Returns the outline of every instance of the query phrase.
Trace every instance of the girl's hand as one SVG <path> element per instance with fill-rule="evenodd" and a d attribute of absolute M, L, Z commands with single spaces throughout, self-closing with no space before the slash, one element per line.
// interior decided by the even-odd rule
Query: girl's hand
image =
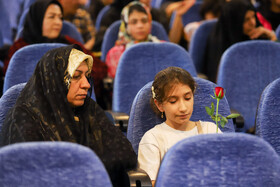
<path fill-rule="evenodd" d="M 261 26 L 258 27 L 249 32 L 249 35 L 250 39 L 256 39 L 260 37 L 262 37 L 267 38 L 272 41 L 276 41 L 277 39 L 276 34 L 273 32 L 275 31 L 271 31 Z"/>

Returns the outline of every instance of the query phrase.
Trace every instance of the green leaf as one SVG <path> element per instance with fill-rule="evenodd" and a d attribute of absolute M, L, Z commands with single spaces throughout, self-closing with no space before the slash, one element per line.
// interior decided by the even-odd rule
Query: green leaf
<path fill-rule="evenodd" d="M 208 115 L 212 116 L 211 111 L 211 109 L 210 108 L 206 106 L 205 108 Z"/>
<path fill-rule="evenodd" d="M 223 122 L 224 120 L 226 124 L 227 122 L 228 124 L 228 121 L 226 117 L 221 116 Z"/>
<path fill-rule="evenodd" d="M 215 103 L 211 102 L 211 117 L 213 115 L 215 110 L 214 104 Z"/>
<path fill-rule="evenodd" d="M 226 123 L 227 122 L 222 120 L 221 123 L 221 127 L 224 128 L 224 127 Z"/>
<path fill-rule="evenodd" d="M 216 116 L 214 115 L 212 116 L 211 117 L 214 122 L 216 122 Z M 221 120 L 219 116 L 217 119 L 217 123 L 218 122 Z"/>
<path fill-rule="evenodd" d="M 214 99 L 216 99 L 216 97 L 212 96 L 213 95 L 209 95 Z"/>
<path fill-rule="evenodd" d="M 240 114 L 239 114 L 234 113 L 229 115 L 225 118 L 230 119 L 235 118 L 240 116 Z"/>

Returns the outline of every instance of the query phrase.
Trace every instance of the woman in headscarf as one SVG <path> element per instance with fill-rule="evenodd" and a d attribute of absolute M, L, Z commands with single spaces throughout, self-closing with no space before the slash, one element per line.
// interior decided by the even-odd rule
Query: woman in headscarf
<path fill-rule="evenodd" d="M 118 38 L 114 47 L 109 50 L 106 57 L 106 63 L 108 67 L 108 73 L 109 77 L 114 78 L 119 60 L 123 52 L 128 48 L 137 43 L 142 42 L 160 42 L 160 40 L 154 36 L 151 35 L 152 18 L 150 12 L 149 8 L 143 4 L 137 1 L 129 3 L 122 11 L 121 16 L 121 24 L 119 29 Z"/>
<path fill-rule="evenodd" d="M 112 124 L 102 109 L 89 96 L 91 86 L 88 81 L 93 63 L 92 57 L 82 52 L 77 45 L 58 48 L 48 51 L 39 61 L 32 76 L 20 94 L 14 106 L 9 112 L 6 117 L 1 132 L 1 140 L 0 142 L 2 146 L 18 142 L 41 141 L 64 141 L 77 143 L 89 147 L 97 154 L 104 164 L 110 176 L 114 186 L 123 186 L 123 176 L 126 171 L 135 168 L 137 161 L 136 155 L 133 150 L 131 145 L 119 129 Z"/>
<path fill-rule="evenodd" d="M 216 77 L 220 59 L 224 51 L 229 47 L 234 44 L 238 42 L 257 39 L 266 39 L 274 41 L 277 40 L 276 36 L 274 32 L 264 28 L 258 21 L 256 17 L 255 9 L 251 3 L 246 0 L 232 0 L 226 3 L 225 3 L 222 9 L 221 14 L 216 25 L 210 34 L 208 38 L 206 50 L 205 55 L 204 68 L 204 72 L 210 81 L 216 82 Z"/>
<path fill-rule="evenodd" d="M 86 50 L 81 43 L 70 37 L 66 35 L 61 35 L 61 32 L 63 24 L 63 9 L 60 3 L 56 0 L 36 0 L 30 7 L 25 20 L 22 37 L 15 41 L 13 45 L 10 47 L 8 55 L 4 62 L 4 74 L 8 67 L 9 62 L 13 54 L 18 50 L 23 47 L 31 44 L 46 43 L 56 43 L 73 44 L 77 44 L 82 48 L 84 52 L 91 55 L 94 59 L 94 63 L 92 76 L 94 76 L 96 97 L 99 102 L 102 95 L 102 79 L 106 76 L 107 72 L 107 68 L 105 64 L 98 59 L 93 56 L 90 51 Z"/>

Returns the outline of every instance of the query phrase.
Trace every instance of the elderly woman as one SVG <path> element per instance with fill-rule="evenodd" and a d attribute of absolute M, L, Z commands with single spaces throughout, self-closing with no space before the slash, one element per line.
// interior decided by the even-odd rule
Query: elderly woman
<path fill-rule="evenodd" d="M 87 146 L 95 152 L 103 162 L 110 176 L 114 186 L 123 186 L 122 176 L 128 170 L 136 167 L 137 159 L 135 154 L 129 142 L 118 128 L 114 126 L 106 116 L 103 110 L 89 96 L 91 86 L 88 81 L 89 76 L 91 72 L 93 61 L 92 56 L 84 54 L 77 45 L 64 47 L 51 50 L 44 55 L 38 63 L 32 76 L 18 98 L 14 106 L 7 115 L 4 122 L 1 133 L 1 146 L 18 142 L 39 141 L 64 141 L 73 142 Z"/>

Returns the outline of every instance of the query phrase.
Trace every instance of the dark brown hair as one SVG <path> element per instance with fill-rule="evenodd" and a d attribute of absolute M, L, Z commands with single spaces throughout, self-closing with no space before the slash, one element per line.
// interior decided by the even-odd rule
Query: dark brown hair
<path fill-rule="evenodd" d="M 151 91 L 152 93 L 152 98 L 150 99 L 150 103 L 153 110 L 158 114 L 160 114 L 160 112 L 156 106 L 154 102 L 155 98 L 159 103 L 163 103 L 167 98 L 169 92 L 176 84 L 180 83 L 184 85 L 188 85 L 194 94 L 196 86 L 196 84 L 193 78 L 188 71 L 178 67 L 169 67 L 163 70 L 162 70 L 155 76 Z"/>

